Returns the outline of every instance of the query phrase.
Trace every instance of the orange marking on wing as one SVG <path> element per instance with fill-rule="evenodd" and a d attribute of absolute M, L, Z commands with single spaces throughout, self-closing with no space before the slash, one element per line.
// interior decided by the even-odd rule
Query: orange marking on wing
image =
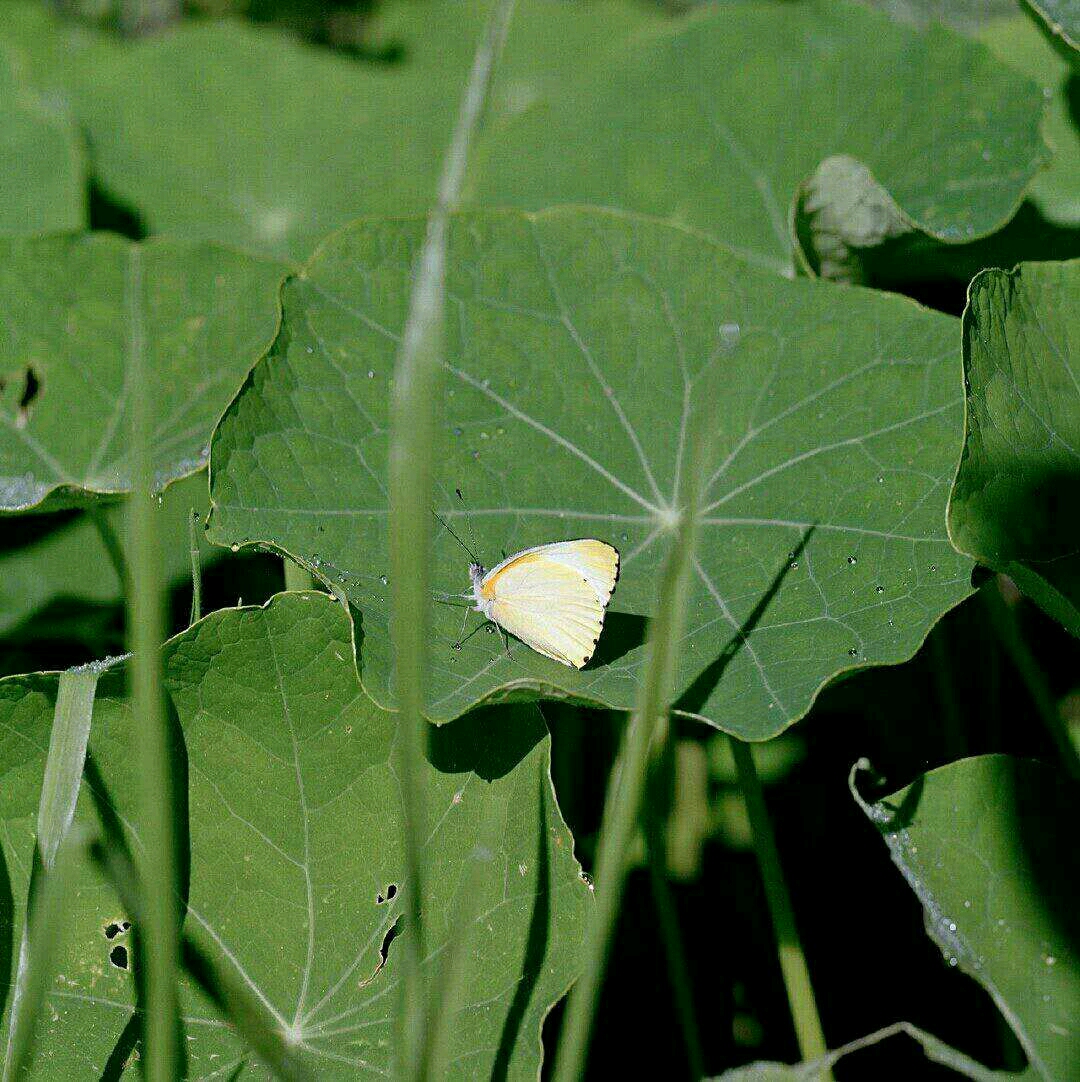
<path fill-rule="evenodd" d="M 537 553 L 527 553 L 509 562 L 481 586 L 481 595 L 486 601 L 494 598 L 496 585 L 500 578 L 512 569 L 517 569 L 529 563 L 542 561 L 543 557 Z"/>

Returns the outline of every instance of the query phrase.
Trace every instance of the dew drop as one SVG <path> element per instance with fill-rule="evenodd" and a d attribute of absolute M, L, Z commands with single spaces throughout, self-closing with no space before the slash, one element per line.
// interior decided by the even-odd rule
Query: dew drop
<path fill-rule="evenodd" d="M 484 378 L 481 382 L 481 386 L 485 389 L 489 388 L 491 382 L 489 378 Z"/>
<path fill-rule="evenodd" d="M 306 349 L 306 353 L 311 354 L 315 351 L 314 350 L 312 346 L 307 346 Z"/>
<path fill-rule="evenodd" d="M 857 647 L 851 647 L 848 651 L 848 655 L 853 658 L 858 656 L 859 652 Z"/>
<path fill-rule="evenodd" d="M 932 572 L 936 572 L 938 568 L 937 569 L 937 565 L 931 565 L 930 567 L 930 571 Z"/>
<path fill-rule="evenodd" d="M 628 534 L 624 532 L 620 535 L 623 542 L 628 542 L 629 538 Z"/>
<path fill-rule="evenodd" d="M 235 542 L 231 544 L 230 548 L 233 553 L 238 553 L 240 549 L 240 545 Z"/>
<path fill-rule="evenodd" d="M 490 437 L 486 431 L 482 431 L 480 434 L 480 440 L 488 440 Z"/>
<path fill-rule="evenodd" d="M 1055 965 L 1057 960 L 1055 956 L 1049 954 L 1044 958 L 1046 966 L 1051 966 Z"/>
<path fill-rule="evenodd" d="M 885 479 L 884 475 L 879 475 L 877 478 L 877 483 L 882 484 L 884 483 Z"/>
<path fill-rule="evenodd" d="M 496 630 L 494 624 L 487 624 L 486 627 L 486 632 L 489 634 L 495 634 Z"/>
<path fill-rule="evenodd" d="M 884 586 L 878 584 L 875 588 L 875 593 L 879 595 L 884 594 L 885 590 Z"/>
<path fill-rule="evenodd" d="M 367 378 L 372 379 L 374 379 L 375 375 L 374 369 L 373 371 L 369 369 L 367 372 Z"/>
<path fill-rule="evenodd" d="M 849 555 L 847 558 L 847 563 L 851 566 L 857 565 L 857 557 L 854 555 Z"/>
<path fill-rule="evenodd" d="M 452 431 L 455 436 L 460 437 L 463 433 L 463 429 L 459 426 L 455 426 Z"/>
<path fill-rule="evenodd" d="M 798 562 L 793 560 L 789 565 L 790 570 L 797 570 L 799 566 Z"/>
<path fill-rule="evenodd" d="M 472 452 L 472 456 L 474 460 L 478 460 L 480 456 L 480 454 L 479 450 L 475 450 Z"/>
<path fill-rule="evenodd" d="M 389 586 L 389 581 L 388 576 L 384 574 L 384 575 L 380 576 L 380 581 L 383 586 Z"/>

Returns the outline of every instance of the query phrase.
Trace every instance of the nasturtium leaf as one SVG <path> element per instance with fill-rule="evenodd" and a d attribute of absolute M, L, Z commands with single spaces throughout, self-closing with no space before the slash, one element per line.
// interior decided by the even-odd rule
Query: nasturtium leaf
<path fill-rule="evenodd" d="M 923 906 L 926 927 L 951 966 L 958 966 L 986 988 L 1025 1050 L 1032 1077 L 1058 1082 L 1073 1078 L 1080 1058 L 1080 950 L 1077 935 L 1076 884 L 1080 879 L 1076 847 L 1060 844 L 1060 826 L 1076 817 L 1077 787 L 1049 767 L 1032 761 L 992 755 L 962 760 L 924 774 L 906 788 L 865 808 L 885 839 L 893 859 Z"/>
<path fill-rule="evenodd" d="M 1076 0 L 1027 0 L 1028 5 L 1033 13 L 1042 21 L 1049 33 L 1060 40 L 1073 50 L 1080 50 L 1080 2 Z"/>
<path fill-rule="evenodd" d="M 698 228 L 785 273 L 792 267 L 789 219 L 795 191 L 825 158 L 846 153 L 864 164 L 915 226 L 950 242 L 965 241 L 996 229 L 1011 215 L 1046 154 L 1038 129 L 1043 102 L 1039 89 L 980 46 L 938 26 L 918 32 L 845 0 L 726 4 L 667 20 L 643 5 L 557 3 L 520 0 L 497 73 L 467 197 L 479 205 L 540 208 L 558 203 L 587 202 L 656 214 Z M 193 24 L 131 45 L 75 40 L 78 64 L 48 39 L 71 40 L 71 31 L 41 32 L 40 17 L 19 19 L 9 35 L 32 59 L 36 79 L 62 92 L 93 146 L 95 171 L 107 190 L 139 211 L 151 231 L 226 241 L 303 259 L 323 236 L 359 215 L 426 212 L 474 52 L 491 7 L 485 0 L 445 0 L 416 10 L 392 9 L 384 33 L 403 49 L 400 63 L 367 65 L 298 44 L 289 36 L 228 21 Z"/>
<path fill-rule="evenodd" d="M 437 3 L 394 5 L 380 16 L 384 35 L 402 48 L 402 60 L 391 64 L 364 63 L 298 42 L 292 35 L 234 20 L 200 21 L 123 46 L 45 22 L 40 15 L 22 12 L 9 33 L 32 61 L 37 79 L 60 93 L 89 135 L 96 175 L 113 196 L 139 210 L 150 232 L 229 242 L 281 256 L 305 258 L 325 235 L 361 214 L 423 213 L 434 199 L 438 174 L 477 47 L 492 9 L 488 0 L 453 0 Z M 585 62 L 596 63 L 597 50 L 639 28 L 663 22 L 659 9 L 616 2 L 586 3 L 521 0 L 486 115 L 489 125 L 524 108 L 546 84 Z M 80 61 L 71 65 L 56 41 L 75 47 Z"/>
<path fill-rule="evenodd" d="M 210 434 L 227 402 L 278 329 L 278 294 L 285 266 L 214 245 L 152 240 L 137 244 L 107 233 L 0 240 L 0 511 L 49 510 L 127 491 L 130 487 L 128 456 L 128 358 L 139 349 L 154 378 L 153 456 L 158 484 L 162 487 L 205 466 Z"/>
<path fill-rule="evenodd" d="M 219 610 L 164 646 L 165 681 L 184 736 L 178 767 L 186 781 L 191 853 L 187 930 L 240 979 L 291 1036 L 318 1079 L 349 1079 L 387 1074 L 393 1066 L 400 958 L 393 936 L 414 934 L 402 922 L 404 896 L 413 887 L 404 875 L 400 799 L 391 760 L 396 718 L 373 705 L 357 682 L 348 615 L 326 594 L 281 594 L 261 609 Z M 535 706 L 481 710 L 434 734 L 422 772 L 426 966 L 435 967 L 453 928 L 454 900 L 468 859 L 480 859 L 480 871 L 467 880 L 473 896 L 459 1011 L 450 1026 L 453 1077 L 536 1078 L 541 1063 L 540 1024 L 573 979 L 590 898 L 555 800 L 549 773 L 549 736 Z M 85 868 L 60 953 L 62 963 L 40 1043 L 35 1079 L 97 1078 L 134 1006 L 133 982 L 109 955 L 131 941 L 116 900 L 93 872 Z M 56 676 L 38 675 L 0 680 L 0 837 L 20 926 L 40 778 L 56 690 Z M 138 839 L 132 718 L 123 693 L 123 674 L 109 672 L 99 682 L 90 747 L 126 823 Z M 186 1047 L 191 1077 L 225 1076 L 246 1052 L 204 998 L 185 983 Z M 79 813 L 88 824 L 94 813 L 83 794 Z"/>
<path fill-rule="evenodd" d="M 967 398 L 967 429 L 964 449 L 949 506 L 949 530 L 957 549 L 1014 578 L 1020 588 L 1076 634 L 1080 634 L 1080 371 L 1076 359 L 1080 320 L 1080 261 L 1021 264 L 1015 271 L 987 270 L 972 281 L 963 321 L 963 352 Z"/>
<path fill-rule="evenodd" d="M 83 228 L 86 224 L 87 204 L 84 152 L 78 133 L 69 119 L 48 107 L 35 91 L 23 81 L 19 67 L 9 50 L 0 50 L 0 235 L 21 235 Z"/>
<path fill-rule="evenodd" d="M 0 636 L 10 631 L 48 605 L 61 599 L 104 604 L 123 602 L 123 590 L 96 526 L 87 513 L 57 512 L 55 523 L 47 516 L 31 516 L 5 521 L 3 543 L 0 547 Z M 206 476 L 203 471 L 168 488 L 162 497 L 159 533 L 165 578 L 171 584 L 191 578 L 189 518 L 193 509 L 204 519 L 208 504 Z M 126 550 L 128 519 L 123 501 L 102 509 Z M 203 565 L 220 552 L 204 543 L 202 528 L 197 529 Z"/>
<path fill-rule="evenodd" d="M 1026 185 L 1048 156 L 1037 127 L 1043 104 L 1041 89 L 995 59 L 985 48 L 937 25 L 920 34 L 862 6 L 832 0 L 811 0 L 794 5 L 776 2 L 725 5 L 628 42 L 611 65 L 590 65 L 485 140 L 477 162 L 478 194 L 482 203 L 534 207 L 563 202 L 586 202 L 643 211 L 694 226 L 783 272 L 791 269 L 790 213 L 797 188 L 827 158 L 843 154 L 865 165 L 915 227 L 950 243 L 970 240 L 995 230 L 1014 213 Z"/>
<path fill-rule="evenodd" d="M 970 562 L 953 552 L 945 534 L 945 501 L 960 445 L 959 322 L 900 298 L 806 280 L 789 281 L 748 265 L 714 242 L 666 224 L 611 212 L 564 208 L 540 214 L 480 213 L 456 217 L 450 233 L 445 391 L 439 439 L 436 506 L 490 568 L 506 552 L 553 540 L 595 535 L 622 550 L 622 572 L 595 658 L 580 673 L 517 645 L 508 657 L 498 636 L 479 632 L 454 651 L 463 613 L 449 604 L 435 604 L 430 718 L 445 721 L 484 701 L 516 694 L 561 696 L 622 709 L 632 707 L 643 664 L 643 639 L 683 464 L 686 421 L 693 410 L 716 415 L 719 462 L 706 496 L 686 639 L 678 663 L 679 709 L 756 740 L 774 735 L 806 711 L 818 689 L 840 670 L 910 657 L 937 618 L 969 592 Z M 386 495 L 388 389 L 425 222 L 418 220 L 363 221 L 333 237 L 285 288 L 283 332 L 222 419 L 212 446 L 210 539 L 225 545 L 267 543 L 300 559 L 355 607 L 362 679 L 377 702 L 392 702 Z M 469 556 L 440 531 L 431 582 L 447 594 L 467 589 Z"/>
<path fill-rule="evenodd" d="M 1013 18 L 994 20 L 981 31 L 979 37 L 1001 59 L 1013 65 L 1044 87 L 1046 106 L 1042 132 L 1052 152 L 1051 162 L 1032 179 L 1028 196 L 1049 221 L 1064 227 L 1080 226 L 1080 124 L 1070 103 L 1072 67 L 1046 39 L 1031 19 L 1016 14 Z"/>

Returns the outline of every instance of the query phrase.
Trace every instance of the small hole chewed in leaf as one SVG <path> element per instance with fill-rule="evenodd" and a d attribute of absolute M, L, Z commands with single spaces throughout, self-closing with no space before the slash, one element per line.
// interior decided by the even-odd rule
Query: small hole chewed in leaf
<path fill-rule="evenodd" d="M 386 889 L 385 894 L 379 892 L 376 897 L 376 904 L 383 904 L 393 900 L 396 896 L 398 888 L 396 884 L 390 883 Z"/>
<path fill-rule="evenodd" d="M 124 945 L 118 944 L 111 948 L 109 955 L 110 962 L 117 968 L 127 970 L 129 965 L 127 948 Z"/>

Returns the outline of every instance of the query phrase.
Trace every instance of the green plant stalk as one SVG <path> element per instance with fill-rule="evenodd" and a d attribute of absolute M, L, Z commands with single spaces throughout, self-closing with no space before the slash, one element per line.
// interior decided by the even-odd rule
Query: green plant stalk
<path fill-rule="evenodd" d="M 285 589 L 289 591 L 309 591 L 315 589 L 315 581 L 311 572 L 288 557 L 283 557 Z"/>
<path fill-rule="evenodd" d="M 54 976 L 56 948 L 60 939 L 56 930 L 65 923 L 74 887 L 75 859 L 80 846 L 70 830 L 62 839 L 48 870 L 36 862 L 29 892 L 23 935 L 20 946 L 15 987 L 13 993 L 4 1071 L 5 1082 L 25 1077 L 32 1061 L 34 1032 Z"/>
<path fill-rule="evenodd" d="M 692 992 L 692 985 L 675 904 L 666 874 L 665 848 L 662 837 L 662 823 L 649 812 L 650 820 L 646 830 L 646 849 L 652 894 L 657 915 L 670 982 L 691 1075 L 695 1082 L 705 1077 L 704 1059 L 697 1025 Z"/>
<path fill-rule="evenodd" d="M 406 883 L 405 900 L 407 923 L 402 940 L 403 978 L 402 1031 L 399 1035 L 401 1075 L 408 1080 L 426 1077 L 430 1052 L 428 1007 L 437 1012 L 443 1005 L 431 1001 L 424 982 L 423 889 L 420 866 L 423 804 L 416 782 L 426 743 L 425 713 L 430 613 L 431 498 L 433 486 L 435 428 L 441 382 L 444 327 L 446 250 L 450 214 L 457 204 L 466 169 L 469 147 L 481 114 L 494 65 L 508 29 L 514 0 L 499 0 L 485 41 L 479 47 L 443 168 L 437 198 L 417 264 L 404 335 L 396 361 L 391 396 L 391 428 L 389 478 L 392 587 L 391 625 L 396 667 L 395 681 L 399 712 L 395 762 L 402 798 Z"/>
<path fill-rule="evenodd" d="M 67 671 L 60 676 L 37 816 L 36 857 L 31 877 L 16 971 L 3 1068 L 3 1082 L 19 1077 L 31 1060 L 34 1027 L 51 978 L 56 926 L 63 920 L 64 903 L 68 895 L 73 854 L 70 846 L 65 846 L 74 816 L 82 775 L 100 666 L 89 666 Z"/>
<path fill-rule="evenodd" d="M 805 1061 L 818 1061 L 827 1055 L 827 1049 L 803 951 L 796 927 L 791 899 L 784 877 L 760 782 L 749 744 L 732 736 L 731 741 L 740 785 L 751 826 L 755 850 L 763 880 L 771 919 L 777 943 L 780 965 L 801 1057 Z M 819 1079 L 832 1079 L 827 1063 L 823 1063 Z"/>
<path fill-rule="evenodd" d="M 151 393 L 143 323 L 144 299 L 140 249 L 133 247 L 129 258 L 125 295 L 129 333 L 127 345 L 128 382 L 131 389 L 131 442 L 133 469 L 133 495 L 130 501 L 132 591 L 129 603 L 129 636 L 133 654 L 131 682 L 133 709 L 136 718 L 141 846 L 140 878 L 145 890 L 144 926 L 146 1010 L 144 1022 L 143 1063 L 147 1082 L 173 1082 L 179 1072 L 177 974 L 180 960 L 174 802 L 162 682 L 160 646 L 164 630 L 161 563 L 151 442 L 155 408 Z"/>
<path fill-rule="evenodd" d="M 617 767 L 609 782 L 599 836 L 595 881 L 596 903 L 583 950 L 582 974 L 571 992 L 554 1068 L 554 1082 L 574 1082 L 583 1075 L 589 1036 L 626 876 L 627 854 L 636 829 L 651 752 L 658 729 L 665 728 L 670 705 L 677 648 L 684 623 L 688 581 L 692 565 L 696 530 L 696 509 L 692 507 L 682 512 L 661 576 L 658 610 L 650 625 L 648 662 L 638 702 L 626 731 Z"/>
<path fill-rule="evenodd" d="M 192 601 L 189 622 L 189 626 L 197 622 L 201 617 L 202 604 L 201 599 L 201 565 L 199 547 L 199 512 L 193 508 L 189 516 L 189 536 L 192 579 Z"/>
<path fill-rule="evenodd" d="M 1062 764 L 1072 778 L 1080 780 L 1080 758 L 1060 715 L 1042 670 L 1021 634 L 1014 616 L 1001 596 L 996 577 L 986 584 L 981 592 L 993 628 L 1012 663 L 1019 674 L 1036 708 L 1038 714 L 1057 751 Z"/>

